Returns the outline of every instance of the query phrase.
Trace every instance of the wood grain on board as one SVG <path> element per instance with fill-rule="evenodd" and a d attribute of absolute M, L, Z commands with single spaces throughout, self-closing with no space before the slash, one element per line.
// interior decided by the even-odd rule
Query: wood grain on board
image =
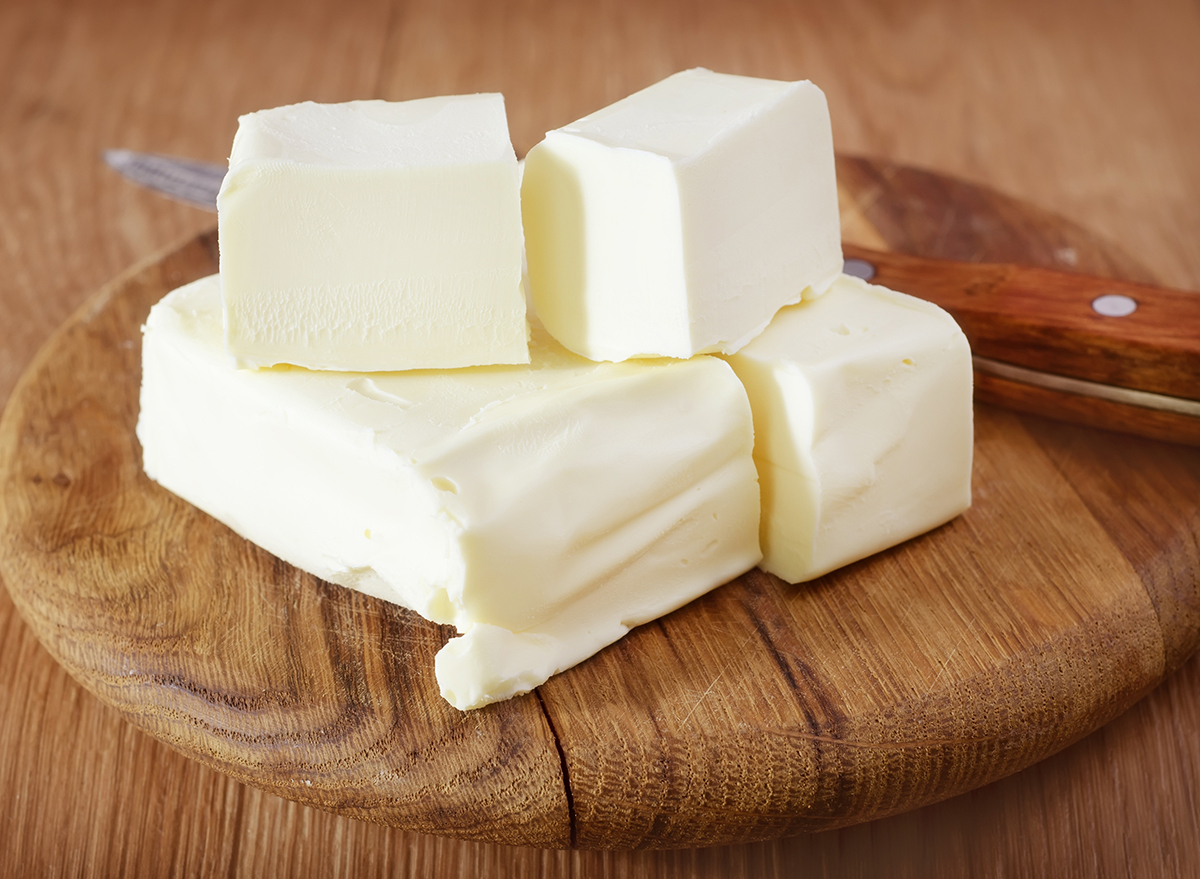
<path fill-rule="evenodd" d="M 270 792 L 347 815 L 421 831 L 518 845 L 627 849 L 738 843 L 851 824 L 901 812 L 978 787 L 1054 753 L 1125 710 L 1161 679 L 1167 667 L 1164 627 L 1193 643 L 1192 617 L 1159 619 L 1188 605 L 1153 601 L 1136 569 L 1088 508 L 1079 489 L 1013 414 L 982 407 L 977 414 L 973 506 L 941 529 L 805 585 L 792 587 L 756 570 L 631 635 L 528 695 L 464 715 L 438 696 L 432 657 L 452 633 L 399 608 L 319 581 L 273 558 L 145 478 L 135 437 L 141 326 L 150 307 L 171 288 L 217 270 L 215 235 L 210 232 L 113 282 L 82 307 L 43 349 L 15 390 L 0 426 L 0 563 L 10 594 L 47 649 L 83 684 L 142 728 L 193 757 Z M 1198 489 L 1173 515 L 1175 527 L 1160 555 L 1195 544 L 1200 494 L 1200 452 L 1149 443 L 1106 474 L 1126 496 L 1144 481 L 1139 458 L 1172 459 Z M 1088 445 L 1104 448 L 1110 437 L 1096 433 Z"/>
<path fill-rule="evenodd" d="M 532 2 L 500 4 L 366 1 L 237 2 L 0 2 L 0 254 L 0 399 L 5 398 L 42 343 L 91 292 L 141 258 L 208 226 L 212 217 L 126 185 L 98 162 L 101 149 L 126 146 L 221 161 L 239 113 L 303 99 L 399 98 L 477 89 L 505 91 L 517 149 L 528 149 L 542 126 L 556 125 L 690 64 L 772 77 L 812 77 L 829 95 L 838 148 L 933 168 L 992 186 L 1073 219 L 1026 230 L 1007 208 L 1004 223 L 943 195 L 970 191 L 952 182 L 923 202 L 918 187 L 875 190 L 862 207 L 869 214 L 882 192 L 901 196 L 886 208 L 896 249 L 935 253 L 961 230 L 990 229 L 988 250 L 958 250 L 957 258 L 1026 262 L 1200 289 L 1200 124 L 1199 9 L 1189 0 L 1120 4 L 1023 0 L 1003 4 L 856 0 L 840 3 Z M 662 852 L 559 852 L 489 845 L 403 831 L 331 815 L 247 787 L 158 743 L 81 688 L 42 648 L 0 592 L 0 875 L 687 876 L 1190 875 L 1200 863 L 1199 661 L 1179 636 L 1175 675 L 1115 721 L 1059 755 L 973 793 L 905 814 L 837 831 L 756 844 Z M 1176 532 L 1175 514 L 1195 493 L 1180 462 L 1142 454 L 1143 481 L 1136 487 L 1097 477 L 1079 491 L 1089 508 L 1177 621 L 1196 611 L 1197 549 Z M 1096 474 L 1148 446 L 1118 437 L 1097 450 L 1088 430 L 1025 418 L 1022 424 L 1063 470 Z M 874 226 L 848 223 L 851 241 L 877 247 Z M 1081 227 L 1122 245 L 1111 249 Z M 1168 565 L 1158 549 L 1174 541 Z"/>

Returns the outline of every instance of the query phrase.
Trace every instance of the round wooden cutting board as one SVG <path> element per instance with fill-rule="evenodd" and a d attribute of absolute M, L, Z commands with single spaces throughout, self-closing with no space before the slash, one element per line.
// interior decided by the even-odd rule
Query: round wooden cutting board
<path fill-rule="evenodd" d="M 152 304 L 171 288 L 217 270 L 215 233 L 208 233 L 118 279 L 91 298 L 45 346 L 18 385 L 0 423 L 0 573 L 25 619 L 48 649 L 83 685 L 149 733 L 223 772 L 279 795 L 344 814 L 433 833 L 523 845 L 610 848 L 691 846 L 762 839 L 858 822 L 920 806 L 985 784 L 1044 758 L 1121 713 L 1197 648 L 1200 632 L 1200 451 L 1050 422 L 978 405 L 973 507 L 960 518 L 925 536 L 806 585 L 791 586 L 755 570 L 630 636 L 525 696 L 464 715 L 438 697 L 432 657 L 452 633 L 409 612 L 323 582 L 278 561 L 145 478 L 134 430 L 138 409 L 140 326 Z M 843 157 L 838 163 L 847 241 L 953 259 L 1019 262 L 1150 281 L 1139 265 L 1066 221 L 969 184 L 886 163 Z"/>

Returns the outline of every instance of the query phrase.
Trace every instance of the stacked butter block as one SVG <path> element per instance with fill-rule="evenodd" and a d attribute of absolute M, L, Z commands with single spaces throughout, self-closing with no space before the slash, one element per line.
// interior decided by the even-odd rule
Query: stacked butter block
<path fill-rule="evenodd" d="M 521 184 L 499 95 L 286 107 L 242 117 L 219 206 L 221 273 L 174 291 L 153 309 L 145 327 L 139 436 L 148 475 L 269 551 L 315 575 L 402 605 L 460 631 L 436 657 L 441 694 L 459 709 L 474 708 L 527 691 L 647 622 L 758 564 L 791 582 L 812 578 L 946 522 L 970 503 L 971 427 L 969 350 L 954 321 L 933 305 L 843 277 L 829 112 L 816 86 L 685 71 L 553 133 L 530 152 Z M 535 315 L 527 320 L 521 273 L 523 242 Z"/>
<path fill-rule="evenodd" d="M 525 302 L 521 287 L 521 223 L 518 198 L 518 172 L 501 95 L 487 94 L 400 102 L 360 101 L 337 105 L 300 104 L 242 116 L 217 204 L 227 347 L 241 365 L 258 367 L 286 363 L 317 369 L 368 371 L 529 363 Z"/>
<path fill-rule="evenodd" d="M 650 356 L 688 357 L 701 352 L 732 352 L 760 333 L 780 307 L 822 294 L 842 272 L 842 258 L 830 119 L 823 94 L 809 82 L 786 83 L 696 70 L 682 72 L 550 134 L 528 154 L 522 196 L 533 303 L 546 326 L 567 348 L 594 359 L 616 360 Z"/>

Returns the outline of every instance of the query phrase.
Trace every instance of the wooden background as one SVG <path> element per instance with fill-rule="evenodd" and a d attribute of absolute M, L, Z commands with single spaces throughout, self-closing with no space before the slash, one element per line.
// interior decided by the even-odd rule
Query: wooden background
<path fill-rule="evenodd" d="M 818 82 L 829 95 L 837 148 L 925 166 L 986 183 L 1063 214 L 1117 241 L 1171 286 L 1200 289 L 1200 8 L 1194 3 L 698 3 L 463 3 L 339 2 L 73 3 L 49 1 L 0 7 L 0 400 L 45 338 L 88 293 L 140 257 L 211 224 L 211 215 L 165 202 L 120 182 L 98 162 L 101 148 L 120 145 L 219 160 L 226 155 L 238 113 L 301 99 L 400 98 L 484 89 L 504 91 L 519 154 L 545 131 L 687 65 Z M 638 854 L 558 853 L 457 842 L 341 819 L 258 792 L 196 765 L 136 731 L 76 685 L 44 652 L 0 592 L 0 869 L 15 875 L 121 875 L 668 876 L 1185 875 L 1200 872 L 1200 661 L 1195 658 L 1129 713 L 1066 751 L 1012 778 L 943 804 L 848 830 L 728 849 Z"/>

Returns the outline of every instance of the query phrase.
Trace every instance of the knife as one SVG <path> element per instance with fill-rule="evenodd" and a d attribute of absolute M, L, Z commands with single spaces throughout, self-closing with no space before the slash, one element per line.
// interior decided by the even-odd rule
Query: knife
<path fill-rule="evenodd" d="M 976 400 L 1056 419 L 1157 439 L 1200 446 L 1200 294 L 1039 268 L 1004 264 L 962 263 L 844 245 L 846 273 L 934 302 L 955 317 L 968 339 L 973 353 Z M 107 164 L 131 181 L 188 204 L 213 211 L 226 167 L 169 156 L 114 149 L 103 153 Z"/>

